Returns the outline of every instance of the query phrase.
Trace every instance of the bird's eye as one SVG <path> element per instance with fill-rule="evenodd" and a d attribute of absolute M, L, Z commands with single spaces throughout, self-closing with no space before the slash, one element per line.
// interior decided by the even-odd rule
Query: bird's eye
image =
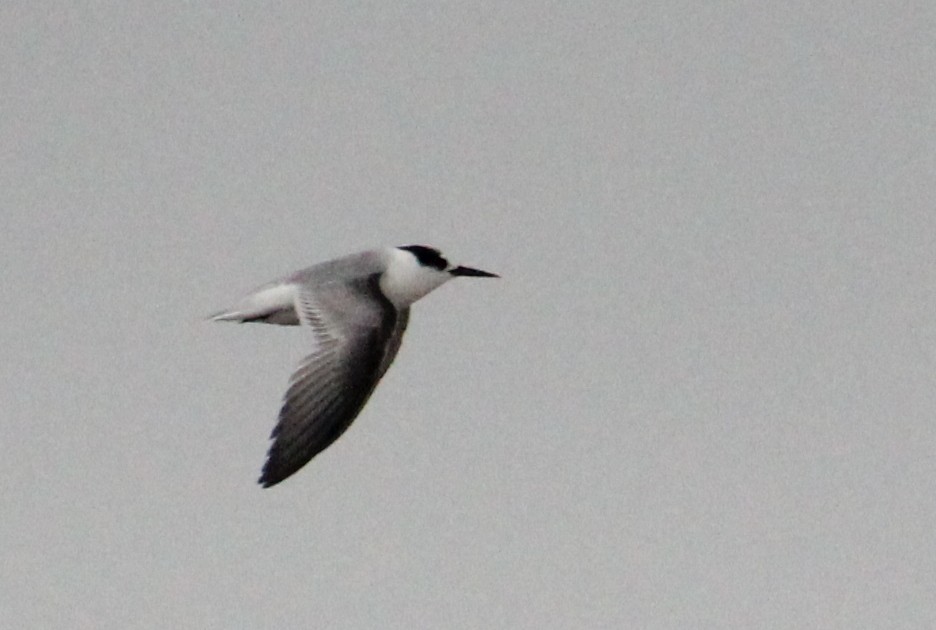
<path fill-rule="evenodd" d="M 408 245 L 399 247 L 399 249 L 407 251 L 413 254 L 421 265 L 443 271 L 449 266 L 447 261 L 436 248 L 420 245 Z"/>

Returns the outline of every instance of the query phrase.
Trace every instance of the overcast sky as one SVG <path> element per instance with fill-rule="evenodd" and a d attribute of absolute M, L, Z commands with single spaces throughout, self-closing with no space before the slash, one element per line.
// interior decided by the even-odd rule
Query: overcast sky
<path fill-rule="evenodd" d="M 250 2 L 7 2 L 0 7 L 0 398 L 0 627 L 54 629 L 201 628 L 936 628 L 936 38 L 936 10 L 930 2 L 312 2 L 293 5 Z M 204 321 L 255 286 L 299 268 L 363 248 L 411 243 L 436 245 L 453 261 L 501 273 L 501 281 L 453 281 L 416 305 L 399 357 L 350 431 L 291 479 L 267 491 L 255 484 L 289 375 L 311 344 L 306 330 Z"/>

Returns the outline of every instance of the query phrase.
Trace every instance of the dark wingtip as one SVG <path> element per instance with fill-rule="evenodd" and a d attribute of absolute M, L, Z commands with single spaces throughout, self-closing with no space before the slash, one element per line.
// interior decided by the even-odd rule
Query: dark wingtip
<path fill-rule="evenodd" d="M 270 464 L 270 460 L 267 460 L 263 468 L 260 476 L 257 482 L 264 488 L 269 488 L 279 483 L 288 477 L 290 474 L 283 475 L 281 471 L 278 473 L 274 472 Z"/>
<path fill-rule="evenodd" d="M 264 489 L 269 488 L 281 482 L 283 479 L 273 479 L 263 475 L 258 479 L 258 484 L 262 486 Z"/>

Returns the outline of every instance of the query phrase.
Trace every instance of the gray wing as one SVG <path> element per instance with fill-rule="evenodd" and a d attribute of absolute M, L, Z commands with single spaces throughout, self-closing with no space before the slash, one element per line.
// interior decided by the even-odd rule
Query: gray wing
<path fill-rule="evenodd" d="M 353 281 L 298 291 L 296 309 L 302 322 L 312 330 L 315 351 L 304 359 L 292 376 L 276 426 L 271 435 L 272 443 L 259 482 L 267 488 L 289 477 L 337 439 L 347 429 L 358 414 L 397 353 L 408 318 L 408 309 L 397 312 L 378 289 L 378 275 Z"/>
<path fill-rule="evenodd" d="M 398 312 L 392 333 L 387 345 L 383 359 L 379 367 L 377 377 L 378 381 L 385 373 L 394 359 L 398 351 L 401 344 L 403 334 L 407 326 L 409 317 L 409 308 L 407 307 Z"/>

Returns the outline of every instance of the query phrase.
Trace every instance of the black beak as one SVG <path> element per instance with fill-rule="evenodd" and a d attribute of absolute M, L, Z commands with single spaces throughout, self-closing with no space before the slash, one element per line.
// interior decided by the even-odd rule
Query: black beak
<path fill-rule="evenodd" d="M 497 278 L 501 277 L 496 274 L 464 266 L 458 266 L 449 270 L 450 275 L 455 276 L 480 277 L 492 277 Z"/>

